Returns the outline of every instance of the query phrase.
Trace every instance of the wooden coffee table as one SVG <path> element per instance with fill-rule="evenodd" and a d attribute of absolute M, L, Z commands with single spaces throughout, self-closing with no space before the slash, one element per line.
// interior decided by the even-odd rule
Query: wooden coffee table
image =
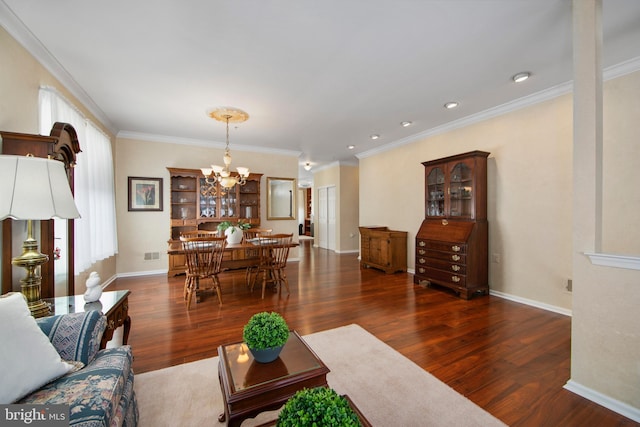
<path fill-rule="evenodd" d="M 326 374 L 330 371 L 299 335 L 293 330 L 278 359 L 273 362 L 264 364 L 256 362 L 244 343 L 241 342 L 218 347 L 219 363 L 218 373 L 224 402 L 224 411 L 218 418 L 221 423 L 227 420 L 227 426 L 239 426 L 245 419 L 254 417 L 264 411 L 278 409 L 300 389 L 327 386 Z"/>

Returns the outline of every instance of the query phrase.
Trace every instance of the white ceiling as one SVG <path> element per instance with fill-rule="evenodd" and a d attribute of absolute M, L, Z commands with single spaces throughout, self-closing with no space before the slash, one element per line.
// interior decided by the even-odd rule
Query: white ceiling
<path fill-rule="evenodd" d="M 308 161 L 317 169 L 337 161 L 356 163 L 359 157 L 444 125 L 570 81 L 572 77 L 571 0 L 186 0 L 113 0 L 101 2 L 82 0 L 0 0 L 0 24 L 24 45 L 116 134 L 144 138 L 192 140 L 218 147 L 224 142 L 225 125 L 209 118 L 204 112 L 214 106 L 234 106 L 249 112 L 250 119 L 231 130 L 231 150 L 248 149 L 299 153 L 300 166 Z M 604 68 L 640 58 L 640 0 L 604 0 Z M 512 84 L 510 77 L 520 71 L 532 71 L 532 78 L 520 85 Z M 451 99 L 460 102 L 458 109 L 446 110 L 442 105 Z M 399 126 L 405 119 L 414 123 L 409 127 Z M 375 142 L 368 138 L 372 133 L 381 135 Z"/>

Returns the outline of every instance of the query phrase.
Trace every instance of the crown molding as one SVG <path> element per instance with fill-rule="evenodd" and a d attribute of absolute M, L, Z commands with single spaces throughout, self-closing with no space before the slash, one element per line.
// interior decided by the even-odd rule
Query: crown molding
<path fill-rule="evenodd" d="M 496 117 L 558 97 L 572 92 L 573 86 L 573 81 L 569 81 L 553 87 L 480 112 L 427 130 L 373 149 L 365 151 L 356 155 L 357 159 L 362 159 L 383 153 L 411 143 L 487 120 Z M 605 81 L 620 77 L 640 70 L 640 57 L 636 57 L 624 62 L 607 68 L 603 70 L 603 80 Z"/>
<path fill-rule="evenodd" d="M 76 98 L 81 102 L 83 106 L 113 134 L 117 134 L 118 130 L 107 116 L 84 90 L 35 36 L 13 12 L 4 1 L 0 1 L 0 25 L 20 44 L 55 78 Z"/>
<path fill-rule="evenodd" d="M 605 81 L 614 79 L 640 70 L 640 57 L 636 57 L 610 67 L 607 67 L 603 72 L 603 80 Z"/>
<path fill-rule="evenodd" d="M 197 146 L 207 148 L 216 148 L 225 149 L 226 143 L 222 142 L 181 137 L 151 134 L 131 131 L 120 131 L 117 135 L 117 139 L 129 139 L 143 141 L 182 145 Z M 233 151 L 253 152 L 298 157 L 302 154 L 302 152 L 293 150 L 277 149 L 257 146 L 233 144 Z"/>
<path fill-rule="evenodd" d="M 324 165 L 318 166 L 314 166 L 314 173 L 333 168 L 343 166 L 347 166 L 356 167 L 360 164 L 356 161 L 345 160 L 341 160 L 339 161 L 335 161 Z"/>

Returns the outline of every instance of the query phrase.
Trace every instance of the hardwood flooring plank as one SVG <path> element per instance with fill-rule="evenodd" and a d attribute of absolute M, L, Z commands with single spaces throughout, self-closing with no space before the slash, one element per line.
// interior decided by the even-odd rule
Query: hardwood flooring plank
<path fill-rule="evenodd" d="M 251 293 L 246 285 L 244 271 L 225 272 L 221 275 L 223 306 L 219 307 L 213 295 L 205 296 L 187 312 L 183 298 L 184 276 L 168 278 L 164 275 L 118 278 L 108 289 L 130 289 L 129 313 L 133 321 L 129 340 L 134 352 L 134 370 L 139 373 L 215 356 L 220 344 L 242 340 L 242 327 L 255 312 L 276 311 L 283 315 L 291 328 L 303 335 L 354 323 L 358 324 L 510 426 L 640 426 L 635 422 L 563 389 L 570 375 L 570 340 L 571 318 L 489 295 L 462 300 L 443 288 L 436 289 L 414 284 L 412 275 L 405 273 L 388 275 L 373 269 L 360 269 L 356 254 L 336 254 L 304 242 L 300 248 L 300 261 L 288 263 L 287 272 L 291 294 L 268 291 L 262 301 L 258 285 Z"/>

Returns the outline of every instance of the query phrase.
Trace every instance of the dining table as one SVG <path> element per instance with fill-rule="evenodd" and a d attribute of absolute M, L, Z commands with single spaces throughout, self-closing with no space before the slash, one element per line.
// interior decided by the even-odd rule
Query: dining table
<path fill-rule="evenodd" d="M 253 239 L 248 241 L 239 243 L 227 244 L 223 258 L 222 264 L 222 268 L 228 270 L 243 269 L 248 267 L 257 266 L 259 262 L 259 255 L 255 250 L 258 245 L 258 240 Z M 173 265 L 171 271 L 181 270 L 173 275 L 182 274 L 186 271 L 186 261 L 184 256 L 174 256 L 170 257 L 181 264 Z M 170 248 L 167 253 L 171 255 L 183 255 L 184 253 L 181 247 Z M 296 242 L 292 242 L 290 247 L 296 247 L 300 244 Z M 263 243 L 265 242 L 263 238 Z"/>

